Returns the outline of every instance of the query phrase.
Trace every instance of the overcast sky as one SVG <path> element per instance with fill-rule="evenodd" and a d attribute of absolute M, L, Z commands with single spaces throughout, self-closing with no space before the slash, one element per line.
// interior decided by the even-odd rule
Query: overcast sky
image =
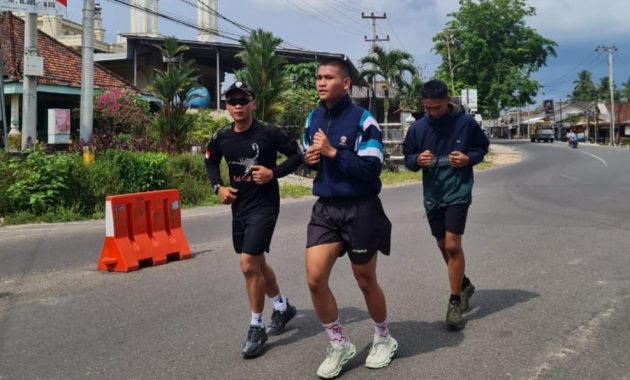
<path fill-rule="evenodd" d="M 368 53 L 369 43 L 364 42 L 364 34 L 371 38 L 371 23 L 361 18 L 361 11 L 387 13 L 387 19 L 377 21 L 379 39 L 388 34 L 391 41 L 382 43 L 383 47 L 403 49 L 413 54 L 417 65 L 422 68 L 425 79 L 431 76 L 440 60 L 431 50 L 433 43 L 431 39 L 449 20 L 448 14 L 459 9 L 457 0 L 219 0 L 219 13 L 250 28 L 262 28 L 272 32 L 288 43 L 310 50 L 344 53 L 358 65 L 358 59 Z M 614 56 L 614 80 L 619 85 L 630 78 L 630 0 L 529 0 L 529 4 L 536 8 L 538 14 L 526 21 L 541 34 L 557 42 L 557 58 L 553 58 L 534 76 L 543 86 L 537 100 L 552 98 L 557 100 L 571 94 L 578 71 L 590 70 L 597 85 L 601 77 L 608 75 L 607 55 L 603 52 L 593 54 L 598 45 L 615 46 L 619 49 Z M 128 32 L 130 23 L 128 8 L 105 0 L 101 0 L 107 40 L 114 41 L 116 32 Z M 187 4 L 195 0 L 160 0 L 160 11 L 190 20 L 193 24 L 196 19 L 196 8 Z M 195 40 L 195 30 L 160 19 L 159 27 L 162 34 Z M 80 23 L 82 2 L 78 0 L 68 0 L 68 17 Z M 222 19 L 218 25 L 222 32 L 240 34 L 244 32 Z"/>

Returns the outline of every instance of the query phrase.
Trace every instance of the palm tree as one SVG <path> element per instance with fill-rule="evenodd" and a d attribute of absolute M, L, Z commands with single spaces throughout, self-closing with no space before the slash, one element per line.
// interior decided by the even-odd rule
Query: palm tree
<path fill-rule="evenodd" d="M 280 112 L 279 102 L 280 96 L 287 86 L 287 82 L 283 70 L 286 62 L 283 58 L 275 54 L 275 50 L 282 42 L 281 38 L 274 37 L 272 33 L 257 28 L 250 35 L 241 37 L 239 41 L 244 49 L 236 55 L 243 63 L 245 67 L 235 73 L 238 79 L 249 84 L 256 95 L 256 108 L 254 112 L 254 117 L 261 120 L 270 121 Z"/>
<path fill-rule="evenodd" d="M 409 82 L 403 81 L 402 86 L 400 89 L 400 108 L 406 111 L 414 112 L 418 112 L 422 110 L 421 91 L 423 83 L 421 78 L 416 74 L 414 74 Z"/>
<path fill-rule="evenodd" d="M 573 82 L 575 85 L 571 97 L 575 101 L 591 101 L 595 99 L 597 94 L 597 89 L 595 85 L 592 80 L 592 73 L 586 70 L 584 70 L 578 73 L 578 79 Z"/>
<path fill-rule="evenodd" d="M 184 60 L 183 55 L 189 48 L 184 45 L 179 46 L 175 38 L 165 38 L 163 46 L 155 45 L 161 52 L 164 61 L 166 65 L 166 70 L 156 70 L 156 74 L 149 89 L 162 101 L 163 107 L 155 121 L 162 141 L 167 144 L 169 148 L 174 148 L 179 151 L 183 148 L 187 137 L 192 130 L 194 123 L 194 118 L 186 113 L 186 102 L 189 98 L 189 91 L 197 86 L 197 71 L 192 60 Z"/>
<path fill-rule="evenodd" d="M 362 71 L 361 76 L 364 78 L 372 78 L 378 76 L 382 77 L 385 82 L 384 117 L 385 124 L 388 122 L 388 112 L 391 99 L 389 97 L 391 89 L 399 89 L 402 85 L 404 72 L 409 72 L 412 76 L 418 72 L 413 64 L 413 58 L 410 53 L 396 49 L 387 51 L 377 45 L 373 50 L 373 54 L 362 58 L 360 62 L 363 64 L 371 64 L 373 68 Z"/>
<path fill-rule="evenodd" d="M 623 84 L 621 92 L 622 94 L 622 96 L 625 102 L 630 102 L 630 76 L 627 81 Z"/>
<path fill-rule="evenodd" d="M 609 76 L 604 77 L 600 78 L 600 83 L 597 89 L 598 98 L 606 101 L 610 101 L 610 97 Z M 613 84 L 614 101 L 618 103 L 621 99 L 621 94 L 616 85 L 617 84 Z"/>

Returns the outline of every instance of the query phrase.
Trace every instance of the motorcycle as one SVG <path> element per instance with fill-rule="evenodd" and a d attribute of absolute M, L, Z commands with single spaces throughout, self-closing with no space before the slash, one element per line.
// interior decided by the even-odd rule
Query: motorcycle
<path fill-rule="evenodd" d="M 577 137 L 571 137 L 568 139 L 568 143 L 569 147 L 574 148 L 574 149 L 578 147 L 578 141 Z"/>

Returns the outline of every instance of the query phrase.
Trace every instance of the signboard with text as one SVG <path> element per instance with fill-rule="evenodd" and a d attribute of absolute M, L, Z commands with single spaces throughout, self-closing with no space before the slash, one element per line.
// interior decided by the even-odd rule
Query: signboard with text
<path fill-rule="evenodd" d="M 461 104 L 467 108 L 471 113 L 476 113 L 478 110 L 478 104 L 477 89 L 462 89 L 461 94 Z"/>
<path fill-rule="evenodd" d="M 67 0 L 0 0 L 0 11 L 5 11 L 22 12 L 44 14 L 65 14 L 67 7 Z"/>

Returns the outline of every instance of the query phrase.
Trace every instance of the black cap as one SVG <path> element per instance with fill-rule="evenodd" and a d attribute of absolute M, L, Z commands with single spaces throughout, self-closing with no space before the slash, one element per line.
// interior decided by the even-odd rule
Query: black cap
<path fill-rule="evenodd" d="M 231 85 L 229 87 L 224 93 L 225 97 L 229 97 L 229 94 L 236 91 L 240 91 L 253 98 L 255 98 L 255 95 L 253 89 L 248 85 L 244 82 L 240 81 L 236 81 Z"/>

